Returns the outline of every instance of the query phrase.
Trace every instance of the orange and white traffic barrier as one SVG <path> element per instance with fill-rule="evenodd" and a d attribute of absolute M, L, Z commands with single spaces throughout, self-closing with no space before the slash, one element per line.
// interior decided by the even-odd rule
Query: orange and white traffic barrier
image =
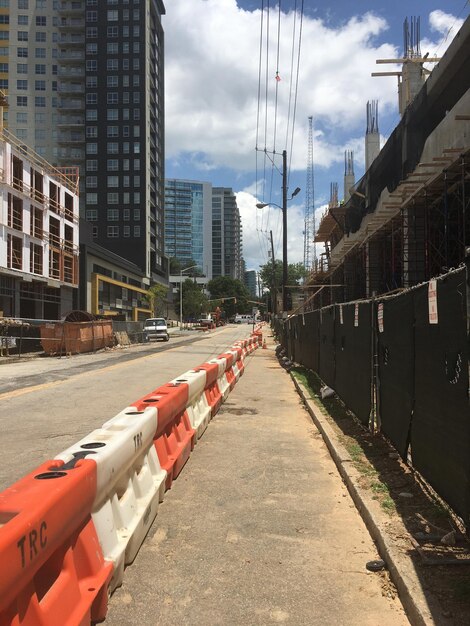
<path fill-rule="evenodd" d="M 218 386 L 219 366 L 218 362 L 210 362 L 200 365 L 197 369 L 203 369 L 206 373 L 206 382 L 204 391 L 205 399 L 210 409 L 211 419 L 217 413 L 222 403 L 222 395 Z M 221 364 L 222 372 L 225 371 Z"/>
<path fill-rule="evenodd" d="M 222 397 L 222 402 L 224 402 L 228 396 L 230 392 L 230 385 L 225 374 L 227 366 L 227 359 L 222 356 L 209 360 L 209 364 L 218 364 L 218 370 L 217 385 Z"/>
<path fill-rule="evenodd" d="M 104 620 L 107 610 L 108 587 L 113 571 L 113 564 L 104 559 L 91 514 L 97 483 L 97 466 L 93 460 L 75 460 L 69 465 L 57 460 L 46 462 L 0 494 L 0 615 L 0 624 L 30 626 L 63 624 L 80 625 Z"/>
<path fill-rule="evenodd" d="M 196 431 L 197 435 L 195 442 L 200 438 L 205 431 L 211 419 L 211 407 L 208 403 L 205 392 L 207 374 L 203 368 L 197 368 L 189 371 L 170 382 L 174 384 L 179 383 L 184 383 L 188 385 L 188 399 L 186 408 L 191 424 L 192 428 Z"/>
<path fill-rule="evenodd" d="M 125 565 L 132 563 L 151 525 L 157 514 L 159 502 L 163 500 L 167 472 L 161 468 L 153 442 L 157 426 L 157 412 L 155 408 L 147 408 L 143 411 L 138 411 L 133 407 L 128 407 L 55 458 L 68 463 L 78 456 L 92 459 L 97 467 L 97 482 L 95 498 L 92 507 L 92 517 L 105 559 L 113 563 L 114 571 L 110 586 L 111 592 L 122 583 Z"/>
<path fill-rule="evenodd" d="M 132 404 L 139 410 L 143 410 L 149 406 L 157 408 L 157 429 L 153 439 L 161 467 L 167 471 L 166 488 L 170 489 L 174 478 L 176 478 L 189 458 L 194 446 L 196 431 L 192 428 L 186 408 L 188 401 L 188 385 L 184 383 L 167 383 Z"/>

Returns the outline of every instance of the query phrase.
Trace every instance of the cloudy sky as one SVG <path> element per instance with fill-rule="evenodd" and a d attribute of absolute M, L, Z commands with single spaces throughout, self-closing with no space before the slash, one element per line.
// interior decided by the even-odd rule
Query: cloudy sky
<path fill-rule="evenodd" d="M 409 14 L 410 1 L 330 0 L 282 0 L 280 5 L 271 0 L 166 0 L 165 32 L 166 134 L 166 177 L 210 181 L 214 185 L 234 188 L 242 215 L 244 255 L 248 269 L 256 269 L 268 260 L 269 230 L 273 231 L 276 258 L 281 258 L 281 211 L 275 207 L 256 209 L 256 202 L 281 203 L 282 169 L 281 152 L 287 150 L 290 193 L 298 186 L 303 190 L 288 204 L 288 262 L 303 261 L 303 235 L 308 139 L 308 116 L 313 117 L 314 193 L 317 226 L 330 194 L 330 182 L 338 182 L 340 199 L 343 193 L 344 150 L 353 150 L 356 181 L 363 175 L 366 102 L 375 99 L 379 100 L 379 130 L 384 141 L 398 122 L 396 77 L 372 78 L 371 71 L 392 71 L 395 66 L 376 66 L 376 59 L 401 57 L 403 53 L 403 21 Z M 414 0 L 412 16 L 421 16 L 421 54 L 442 55 L 470 11 L 468 0 Z"/>

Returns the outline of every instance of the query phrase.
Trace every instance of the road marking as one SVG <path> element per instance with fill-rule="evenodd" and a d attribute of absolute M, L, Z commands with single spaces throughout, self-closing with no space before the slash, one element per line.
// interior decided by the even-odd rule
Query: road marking
<path fill-rule="evenodd" d="M 165 355 L 168 352 L 186 348 L 186 345 L 176 345 L 170 348 L 170 347 L 163 351 L 140 357 L 137 357 L 131 360 L 84 372 L 73 375 L 63 380 L 52 381 L 47 383 L 43 383 L 11 391 L 0 393 L 0 401 L 16 398 L 27 394 L 52 388 L 58 386 L 75 379 L 100 372 L 104 372 L 130 365 L 136 361 L 141 360 L 150 359 Z M 207 356 L 208 360 L 214 358 L 211 356 Z M 212 334 L 209 338 L 213 338 Z"/>
<path fill-rule="evenodd" d="M 178 345 L 173 348 L 170 348 L 164 352 L 147 355 L 141 357 L 137 357 L 128 361 L 107 366 L 75 374 L 63 380 L 52 381 L 47 383 L 43 383 L 7 392 L 0 393 L 0 401 L 15 398 L 27 394 L 52 388 L 63 384 L 75 379 L 93 374 L 110 371 L 116 369 L 130 365 L 136 361 L 154 358 L 164 354 L 169 351 L 178 349 Z"/>

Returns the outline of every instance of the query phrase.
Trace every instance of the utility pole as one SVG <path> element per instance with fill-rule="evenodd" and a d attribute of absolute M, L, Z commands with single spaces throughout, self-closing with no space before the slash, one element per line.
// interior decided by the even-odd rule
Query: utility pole
<path fill-rule="evenodd" d="M 287 311 L 288 305 L 287 291 L 288 275 L 287 250 L 287 151 L 283 149 L 282 156 L 283 161 L 282 178 L 282 202 L 283 224 L 283 272 L 282 287 L 283 307 L 283 311 Z"/>
<path fill-rule="evenodd" d="M 270 230 L 271 254 L 273 273 L 272 296 L 273 301 L 272 302 L 272 308 L 273 316 L 277 314 L 277 300 L 276 277 L 276 268 L 275 263 L 274 252 L 273 237 L 272 230 Z"/>

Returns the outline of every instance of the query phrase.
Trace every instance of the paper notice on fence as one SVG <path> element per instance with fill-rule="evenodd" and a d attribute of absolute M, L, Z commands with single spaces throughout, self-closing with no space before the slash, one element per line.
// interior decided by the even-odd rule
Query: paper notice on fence
<path fill-rule="evenodd" d="M 383 315 L 383 303 L 379 303 L 377 312 L 378 328 L 378 329 L 381 334 L 384 330 Z"/>
<path fill-rule="evenodd" d="M 355 307 L 354 326 L 357 327 L 359 326 L 359 304 L 357 303 L 356 302 Z"/>
<path fill-rule="evenodd" d="M 341 303 L 339 307 L 340 321 L 341 326 L 343 323 L 343 309 Z"/>
<path fill-rule="evenodd" d="M 438 324 L 438 319 L 437 296 L 437 281 L 434 279 L 429 282 L 428 291 L 428 297 L 429 319 L 429 324 Z"/>

